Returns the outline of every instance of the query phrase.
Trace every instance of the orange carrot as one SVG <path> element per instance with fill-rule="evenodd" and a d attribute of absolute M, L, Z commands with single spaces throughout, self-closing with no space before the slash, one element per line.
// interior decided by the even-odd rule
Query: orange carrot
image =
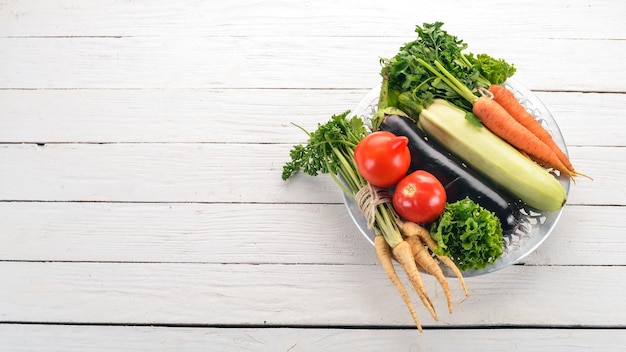
<path fill-rule="evenodd" d="M 549 147 L 536 136 L 514 119 L 503 107 L 490 97 L 482 96 L 474 102 L 472 111 L 483 123 L 488 129 L 505 140 L 513 146 L 527 154 L 538 163 L 544 166 L 553 168 L 572 177 L 576 175 L 565 166 L 551 148 Z"/>
<path fill-rule="evenodd" d="M 549 132 L 535 119 L 517 99 L 511 91 L 504 86 L 496 85 L 490 85 L 489 90 L 493 95 L 493 99 L 505 109 L 511 116 L 552 149 L 556 155 L 561 161 L 564 166 L 573 174 L 587 176 L 576 171 L 568 157 L 560 147 L 556 143 Z"/>
<path fill-rule="evenodd" d="M 414 236 L 415 237 L 408 237 L 405 239 L 411 246 L 416 264 L 422 268 L 428 273 L 434 276 L 442 287 L 446 296 L 449 311 L 451 314 L 453 310 L 453 306 L 451 294 L 448 283 L 438 263 L 433 258 L 419 238 Z"/>
<path fill-rule="evenodd" d="M 428 230 L 421 226 L 413 222 L 407 221 L 402 221 L 398 224 L 402 232 L 407 238 L 412 237 L 418 237 L 424 245 L 425 245 L 434 253 L 438 249 L 438 245 L 432 238 Z M 470 296 L 469 295 L 463 276 L 461 272 L 453 261 L 448 257 L 444 255 L 436 255 L 439 260 L 453 271 L 460 283 L 466 297 Z"/>
<path fill-rule="evenodd" d="M 577 173 L 570 171 L 550 148 L 536 136 L 518 122 L 499 104 L 490 97 L 486 96 L 477 97 L 473 92 L 442 66 L 436 59 L 434 63 L 437 68 L 432 67 L 422 59 L 417 58 L 417 61 L 442 80 L 466 100 L 473 105 L 472 111 L 482 122 L 487 128 L 516 148 L 529 156 L 536 162 L 546 167 L 550 167 L 573 178 Z"/>
<path fill-rule="evenodd" d="M 421 279 L 421 277 L 416 265 L 410 245 L 406 241 L 402 241 L 395 245 L 392 249 L 394 256 L 401 265 L 418 294 L 424 305 L 431 314 L 435 321 L 439 319 L 438 318 L 431 300 L 426 292 L 425 288 Z"/>
<path fill-rule="evenodd" d="M 387 243 L 382 235 L 375 235 L 375 247 L 377 256 L 383 268 L 390 280 L 400 293 L 419 331 L 422 332 L 422 328 L 413 305 L 407 292 L 399 278 L 394 268 L 389 247 Z"/>

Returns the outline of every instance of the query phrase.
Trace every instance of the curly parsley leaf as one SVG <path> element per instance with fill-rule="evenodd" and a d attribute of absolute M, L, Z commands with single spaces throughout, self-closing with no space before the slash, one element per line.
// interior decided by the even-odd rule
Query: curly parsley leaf
<path fill-rule="evenodd" d="M 471 104 L 447 84 L 440 79 L 423 65 L 420 60 L 434 67 L 434 62 L 440 62 L 445 69 L 453 75 L 472 92 L 479 87 L 488 88 L 491 83 L 500 84 L 515 72 L 514 67 L 503 60 L 496 60 L 485 54 L 480 54 L 475 57 L 471 54 L 463 54 L 468 46 L 464 41 L 442 29 L 443 22 L 436 22 L 431 24 L 425 23 L 421 26 L 416 26 L 417 39 L 402 45 L 397 54 L 389 59 L 381 59 L 381 63 L 384 67 L 382 71 L 389 70 L 389 90 L 398 92 L 397 95 L 407 92 L 411 95 L 411 99 L 420 106 L 428 106 L 434 98 L 442 98 L 466 110 L 471 112 Z"/>
<path fill-rule="evenodd" d="M 500 220 L 494 213 L 485 209 L 470 199 L 466 198 L 456 202 L 447 204 L 445 210 L 438 220 L 431 225 L 431 236 L 437 243 L 439 247 L 435 254 L 449 256 L 455 261 L 461 270 L 474 269 L 481 269 L 494 262 L 502 253 L 504 245 Z"/>
<path fill-rule="evenodd" d="M 513 64 L 510 64 L 502 59 L 496 59 L 486 54 L 479 54 L 475 56 L 471 54 L 466 55 L 469 62 L 477 68 L 481 75 L 493 84 L 502 84 L 517 71 Z"/>
<path fill-rule="evenodd" d="M 282 179 L 286 180 L 295 173 L 301 171 L 312 176 L 330 173 L 337 183 L 336 175 L 340 175 L 350 188 L 349 192 L 356 192 L 364 183 L 356 168 L 353 157 L 354 149 L 360 140 L 369 133 L 362 119 L 355 116 L 348 118 L 349 110 L 341 114 L 333 115 L 329 121 L 323 124 L 319 124 L 314 132 L 308 132 L 299 126 L 297 126 L 305 131 L 309 137 L 307 145 L 295 145 L 290 151 L 290 160 L 283 166 Z M 340 186 L 346 187 L 341 183 Z"/>

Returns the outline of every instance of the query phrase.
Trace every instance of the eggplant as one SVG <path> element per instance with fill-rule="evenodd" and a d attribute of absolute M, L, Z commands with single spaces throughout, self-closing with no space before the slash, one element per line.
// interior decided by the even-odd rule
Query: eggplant
<path fill-rule="evenodd" d="M 500 219 L 504 235 L 508 235 L 513 233 L 518 229 L 522 215 L 517 201 L 504 191 L 495 188 L 485 180 L 482 175 L 470 168 L 457 157 L 452 154 L 444 147 L 426 136 L 413 120 L 407 117 L 398 115 L 390 115 L 379 125 L 379 130 L 387 131 L 399 136 L 406 136 L 409 141 L 408 146 L 411 153 L 411 165 L 409 171 L 424 170 L 434 175 L 442 184 L 446 191 L 447 201 L 451 203 L 468 197 L 486 209 L 493 212 Z"/>

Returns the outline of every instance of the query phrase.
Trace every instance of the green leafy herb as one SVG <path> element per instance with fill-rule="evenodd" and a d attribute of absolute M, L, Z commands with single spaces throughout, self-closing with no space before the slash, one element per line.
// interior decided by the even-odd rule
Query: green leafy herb
<path fill-rule="evenodd" d="M 475 58 L 473 54 L 466 55 L 469 62 L 477 68 L 481 75 L 483 77 L 493 84 L 501 84 L 505 82 L 507 78 L 512 76 L 517 71 L 513 64 L 508 63 L 502 59 L 496 59 L 486 54 L 478 54 Z"/>
<path fill-rule="evenodd" d="M 432 24 L 424 24 L 423 27 L 415 26 L 418 36 L 416 40 L 404 44 L 393 58 L 381 61 L 384 66 L 389 66 L 389 89 L 404 92 L 410 92 L 413 99 L 422 105 L 426 105 L 435 97 L 454 99 L 458 94 L 432 74 L 417 61 L 419 57 L 427 62 L 442 61 L 452 72 L 461 77 L 467 77 L 469 83 L 474 85 L 480 73 L 463 60 L 462 51 L 468 47 L 463 41 L 441 29 L 443 22 L 436 22 Z"/>
<path fill-rule="evenodd" d="M 362 119 L 355 116 L 351 119 L 347 119 L 348 111 L 338 115 L 334 115 L 326 124 L 318 124 L 317 130 L 311 133 L 298 126 L 310 137 L 307 145 L 300 144 L 293 147 L 290 153 L 291 161 L 283 165 L 282 179 L 287 180 L 294 172 L 301 171 L 312 176 L 329 173 L 346 192 L 351 193 L 357 191 L 365 182 L 357 171 L 353 157 L 354 149 L 360 140 L 368 134 Z M 348 189 L 337 179 L 337 175 L 341 176 L 348 185 Z"/>
<path fill-rule="evenodd" d="M 389 77 L 389 96 L 399 96 L 403 93 L 408 92 L 413 103 L 417 106 L 427 106 L 435 98 L 442 98 L 466 110 L 471 111 L 471 104 L 446 82 L 426 67 L 424 63 L 434 67 L 437 61 L 449 72 L 471 91 L 480 87 L 487 88 L 493 83 L 500 84 L 515 72 L 514 67 L 503 60 L 495 59 L 486 54 L 473 55 L 464 53 L 468 46 L 464 41 L 442 30 L 443 22 L 436 22 L 431 24 L 425 23 L 421 26 L 416 26 L 417 39 L 403 45 L 395 56 L 390 59 L 380 59 L 383 66 L 382 74 L 388 71 Z"/>
<path fill-rule="evenodd" d="M 492 212 L 485 209 L 468 198 L 447 204 L 445 210 L 438 220 L 431 225 L 431 236 L 437 243 L 439 247 L 435 254 L 451 256 L 461 270 L 474 269 L 481 269 L 494 262 L 502 253 L 504 242 L 502 236 L 502 228 L 499 218 Z"/>

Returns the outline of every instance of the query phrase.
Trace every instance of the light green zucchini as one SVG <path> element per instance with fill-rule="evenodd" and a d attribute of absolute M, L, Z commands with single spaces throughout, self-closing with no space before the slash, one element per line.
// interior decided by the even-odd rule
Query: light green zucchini
<path fill-rule="evenodd" d="M 473 124 L 464 117 L 466 112 L 443 100 L 436 99 L 431 105 L 421 111 L 418 121 L 418 126 L 428 135 L 436 140 L 470 165 L 477 171 L 482 173 L 492 182 L 524 202 L 531 207 L 541 211 L 552 211 L 560 209 L 565 203 L 567 195 L 565 190 L 558 180 L 545 169 L 534 162 L 503 140 L 484 127 L 478 126 Z"/>

